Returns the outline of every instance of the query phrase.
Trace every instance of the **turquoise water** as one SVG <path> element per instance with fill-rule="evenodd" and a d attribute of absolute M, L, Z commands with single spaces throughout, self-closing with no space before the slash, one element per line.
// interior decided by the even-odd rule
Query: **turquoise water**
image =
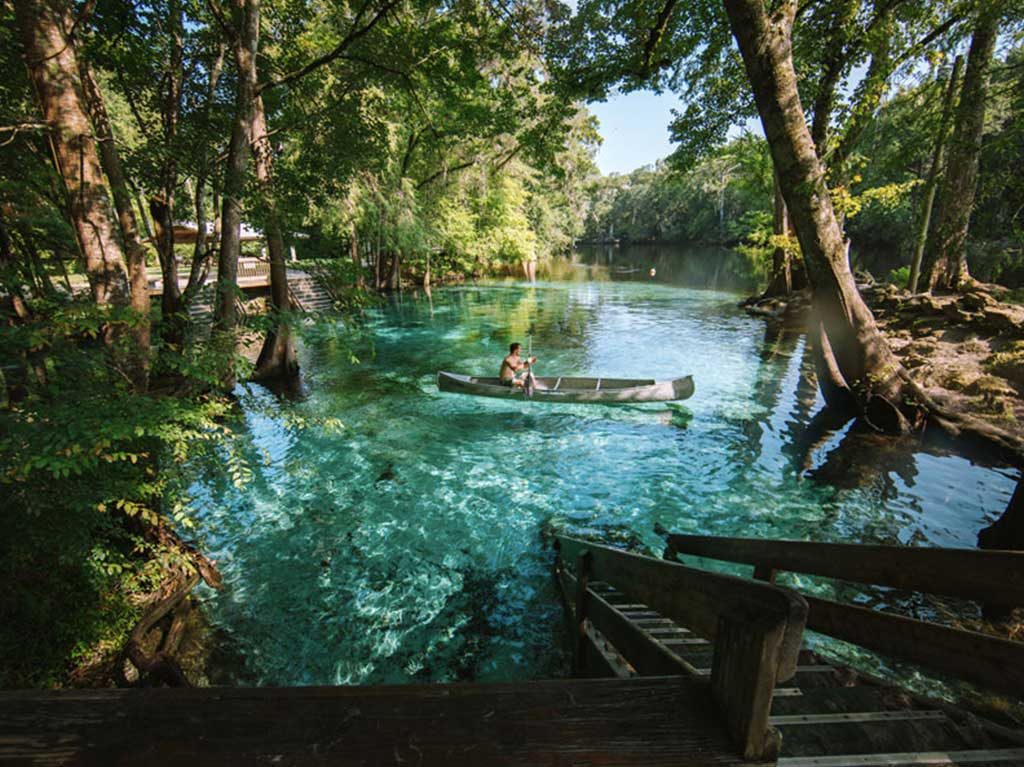
<path fill-rule="evenodd" d="M 1016 476 L 936 449 L 843 431 L 815 436 L 807 429 L 819 406 L 802 335 L 777 335 L 736 308 L 736 293 L 691 288 L 629 273 L 619 280 L 609 268 L 566 264 L 557 273 L 567 279 L 536 284 L 502 283 L 436 290 L 431 297 L 406 295 L 371 313 L 360 339 L 326 319 L 304 330 L 301 357 L 308 397 L 284 403 L 256 384 L 240 389 L 242 413 L 224 463 L 237 471 L 240 488 L 230 482 L 223 466 L 198 467 L 193 493 L 203 543 L 225 574 L 225 591 L 208 595 L 209 613 L 247 659 L 240 680 L 278 685 L 516 679 L 561 676 L 567 672 L 559 604 L 542 532 L 552 527 L 661 551 L 656 525 L 679 532 L 965 546 L 1006 507 Z M 680 406 L 611 407 L 500 401 L 438 393 L 433 377 L 439 369 L 494 375 L 509 341 L 531 339 L 539 373 L 663 378 L 694 374 L 697 394 Z"/>

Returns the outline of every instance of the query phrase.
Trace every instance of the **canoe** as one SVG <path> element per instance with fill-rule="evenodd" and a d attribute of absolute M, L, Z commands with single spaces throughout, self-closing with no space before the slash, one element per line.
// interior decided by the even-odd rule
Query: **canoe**
<path fill-rule="evenodd" d="M 567 377 L 535 377 L 536 385 L 532 399 L 543 402 L 580 403 L 634 403 L 684 400 L 693 395 L 695 387 L 692 376 L 687 376 L 667 381 L 656 381 L 651 379 Z M 523 388 L 504 386 L 497 377 L 477 377 L 441 371 L 437 375 L 437 384 L 440 391 L 506 399 L 526 399 Z"/>

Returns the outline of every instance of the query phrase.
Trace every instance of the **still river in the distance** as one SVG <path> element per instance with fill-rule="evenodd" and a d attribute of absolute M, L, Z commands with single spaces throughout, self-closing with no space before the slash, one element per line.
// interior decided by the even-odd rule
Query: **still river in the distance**
<path fill-rule="evenodd" d="M 245 658 L 237 682 L 284 685 L 528 679 L 567 674 L 562 618 L 543 533 L 553 528 L 660 551 L 664 547 L 654 528 L 703 534 L 974 547 L 977 533 L 1006 507 L 1016 475 L 962 455 L 851 433 L 816 434 L 808 426 L 820 405 L 802 335 L 778 333 L 735 307 L 742 292 L 754 286 L 740 255 L 719 250 L 633 248 L 578 252 L 535 285 L 510 281 L 433 290 L 432 297 L 406 294 L 372 311 L 358 340 L 327 318 L 304 330 L 301 357 L 307 397 L 282 403 L 258 385 L 240 389 L 242 411 L 224 464 L 242 468 L 238 488 L 221 465 L 197 466 L 193 493 L 202 543 L 224 572 L 225 589 L 207 596 L 209 615 Z M 693 374 L 697 393 L 681 406 L 610 407 L 509 402 L 438 393 L 434 380 L 438 369 L 494 375 L 509 342 L 531 342 L 540 373 L 664 378 Z M 867 594 L 860 601 L 878 605 L 887 596 Z"/>

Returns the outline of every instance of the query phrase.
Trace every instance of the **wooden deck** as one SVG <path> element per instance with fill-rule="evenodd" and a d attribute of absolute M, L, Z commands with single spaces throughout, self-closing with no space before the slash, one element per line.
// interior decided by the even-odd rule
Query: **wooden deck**
<path fill-rule="evenodd" d="M 0 692 L 0 764 L 48 765 L 61 764 L 109 766 L 214 765 L 519 765 L 534 767 L 580 765 L 750 765 L 738 757 L 711 702 L 708 685 L 669 676 L 628 679 L 560 680 L 506 684 L 469 684 L 366 687 L 158 689 Z"/>

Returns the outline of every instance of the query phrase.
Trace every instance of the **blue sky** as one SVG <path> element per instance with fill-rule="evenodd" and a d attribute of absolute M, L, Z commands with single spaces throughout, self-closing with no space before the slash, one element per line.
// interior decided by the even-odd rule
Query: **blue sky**
<path fill-rule="evenodd" d="M 668 126 L 672 119 L 671 109 L 679 107 L 679 100 L 670 93 L 656 94 L 651 91 L 639 91 L 627 94 L 616 94 L 607 101 L 588 105 L 590 110 L 600 120 L 600 133 L 605 140 L 598 151 L 596 161 L 601 172 L 605 174 L 613 172 L 626 173 L 644 165 L 651 164 L 671 153 L 674 146 L 670 143 Z"/>
<path fill-rule="evenodd" d="M 668 92 L 659 95 L 648 89 L 625 94 L 616 94 L 604 102 L 591 103 L 587 106 L 600 122 L 599 131 L 604 140 L 597 153 L 596 161 L 601 173 L 626 173 L 668 156 L 675 149 L 669 138 L 669 125 L 673 118 L 671 110 L 683 107 L 680 99 Z M 726 137 L 731 138 L 746 130 L 763 136 L 759 120 L 753 117 L 743 125 L 732 127 Z"/>

